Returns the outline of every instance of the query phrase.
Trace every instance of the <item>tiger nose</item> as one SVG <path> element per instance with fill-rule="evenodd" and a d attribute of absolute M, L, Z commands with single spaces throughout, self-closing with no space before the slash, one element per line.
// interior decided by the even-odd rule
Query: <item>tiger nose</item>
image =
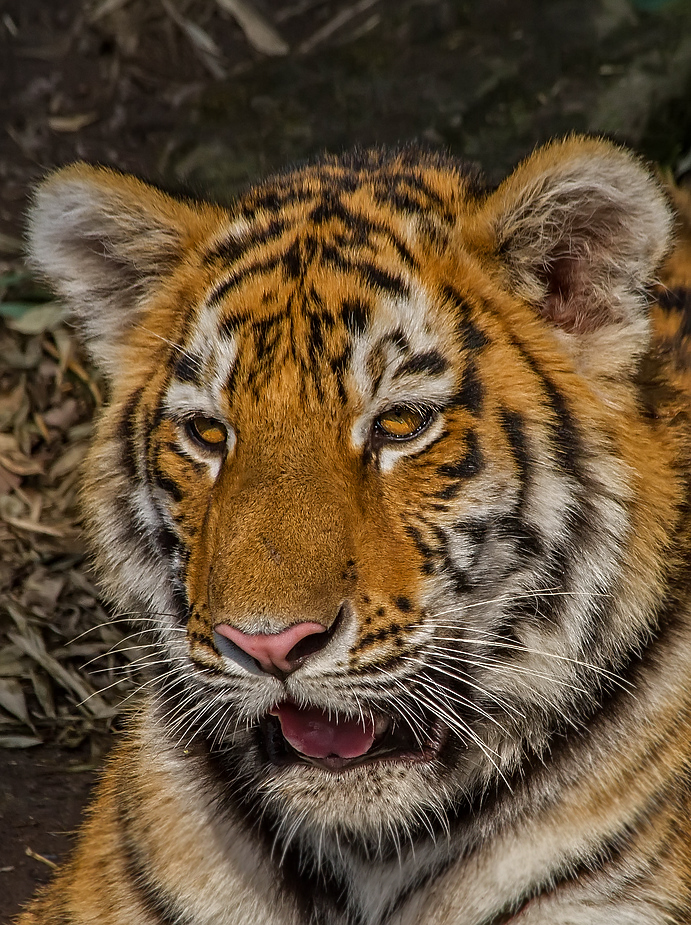
<path fill-rule="evenodd" d="M 270 674 L 288 674 L 297 668 L 307 656 L 319 651 L 327 644 L 329 636 L 326 632 L 326 627 L 317 622 L 300 622 L 276 634 L 247 634 L 230 625 L 224 624 L 215 626 L 215 631 L 229 640 L 258 663 L 262 670 Z M 321 634 L 325 635 L 321 638 L 317 638 Z"/>

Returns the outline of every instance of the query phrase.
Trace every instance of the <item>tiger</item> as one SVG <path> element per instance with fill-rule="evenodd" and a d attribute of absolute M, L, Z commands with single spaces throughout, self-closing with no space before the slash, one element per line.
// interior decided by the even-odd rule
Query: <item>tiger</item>
<path fill-rule="evenodd" d="M 691 196 L 671 189 L 634 153 L 600 137 L 572 136 L 538 147 L 497 187 L 451 156 L 411 146 L 326 155 L 258 182 L 228 207 L 176 197 L 112 169 L 79 163 L 53 172 L 35 192 L 27 226 L 31 263 L 66 304 L 110 390 L 84 467 L 83 520 L 107 601 L 154 639 L 142 701 L 105 770 L 71 858 L 20 917 L 20 925 L 680 925 L 691 921 Z"/>

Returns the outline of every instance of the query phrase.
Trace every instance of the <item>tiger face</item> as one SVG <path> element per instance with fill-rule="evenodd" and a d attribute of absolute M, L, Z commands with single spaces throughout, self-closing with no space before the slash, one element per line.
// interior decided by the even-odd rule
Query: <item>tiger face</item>
<path fill-rule="evenodd" d="M 454 162 L 413 150 L 334 157 L 265 182 L 245 195 L 233 210 L 181 202 L 115 172 L 79 166 L 58 172 L 37 194 L 32 233 L 34 259 L 74 308 L 91 351 L 110 381 L 111 395 L 85 469 L 87 522 L 105 587 L 117 606 L 155 623 L 160 674 L 154 698 L 164 735 L 179 748 L 204 747 L 232 784 L 230 800 L 285 841 L 322 842 L 340 834 L 375 845 L 448 829 L 452 817 L 492 787 L 520 778 L 527 763 L 544 760 L 557 736 L 594 715 L 653 626 L 660 589 L 674 563 L 671 544 L 683 487 L 675 469 L 679 449 L 672 430 L 662 432 L 640 401 L 639 362 L 650 341 L 646 288 L 668 245 L 670 218 L 663 196 L 635 158 L 604 142 L 576 138 L 540 149 L 495 191 L 485 191 Z"/>

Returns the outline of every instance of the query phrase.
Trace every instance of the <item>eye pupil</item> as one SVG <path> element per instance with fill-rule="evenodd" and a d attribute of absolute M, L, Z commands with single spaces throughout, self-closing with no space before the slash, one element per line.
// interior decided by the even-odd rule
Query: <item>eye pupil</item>
<path fill-rule="evenodd" d="M 203 444 L 210 447 L 219 447 L 225 444 L 227 437 L 227 429 L 222 423 L 214 419 L 201 415 L 197 415 L 188 422 L 188 427 L 193 437 Z"/>

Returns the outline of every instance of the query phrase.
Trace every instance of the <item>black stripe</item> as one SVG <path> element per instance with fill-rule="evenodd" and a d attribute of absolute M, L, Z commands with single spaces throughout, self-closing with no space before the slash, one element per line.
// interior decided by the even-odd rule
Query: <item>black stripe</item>
<path fill-rule="evenodd" d="M 246 280 L 258 274 L 268 273 L 282 265 L 282 255 L 273 255 L 259 260 L 240 268 L 227 279 L 216 287 L 209 297 L 208 302 L 209 306 L 217 306 L 227 294 L 237 288 Z"/>
<path fill-rule="evenodd" d="M 485 390 L 475 362 L 471 360 L 467 364 L 464 370 L 460 387 L 449 403 L 449 407 L 455 407 L 463 409 L 476 416 L 480 414 L 483 406 Z"/>
<path fill-rule="evenodd" d="M 177 535 L 167 527 L 163 527 L 156 532 L 155 536 L 155 540 L 161 552 L 167 559 L 171 559 L 180 549 L 180 541 Z"/>
<path fill-rule="evenodd" d="M 427 524 L 435 535 L 439 543 L 438 554 L 443 560 L 443 567 L 447 577 L 451 577 L 453 585 L 453 589 L 455 593 L 461 595 L 467 593 L 471 588 L 471 581 L 466 571 L 460 568 L 452 559 L 449 547 L 449 538 L 443 529 L 436 525 Z"/>
<path fill-rule="evenodd" d="M 219 324 L 219 332 L 232 341 L 237 331 L 242 327 L 253 320 L 251 316 L 246 313 L 229 315 L 222 319 Z"/>
<path fill-rule="evenodd" d="M 520 485 L 519 496 L 519 511 L 523 507 L 525 500 L 525 495 L 531 464 L 528 452 L 524 421 L 520 413 L 503 408 L 499 412 L 499 422 L 508 440 L 518 475 Z"/>
<path fill-rule="evenodd" d="M 180 381 L 194 384 L 198 386 L 201 382 L 201 373 L 202 359 L 184 352 L 178 356 L 173 367 L 173 375 Z"/>
<path fill-rule="evenodd" d="M 170 585 L 178 625 L 185 626 L 189 621 L 191 614 L 191 608 L 186 589 L 184 583 L 181 578 L 173 576 Z"/>
<path fill-rule="evenodd" d="M 229 372 L 224 386 L 226 393 L 229 398 L 233 396 L 236 387 L 240 364 L 239 360 L 236 360 Z"/>
<path fill-rule="evenodd" d="M 171 496 L 176 503 L 181 502 L 184 497 L 184 493 L 181 487 L 171 478 L 162 472 L 157 462 L 154 468 L 154 479 L 157 486 L 167 494 Z"/>
<path fill-rule="evenodd" d="M 691 308 L 691 289 L 683 287 L 667 288 L 660 288 L 655 291 L 656 299 L 661 308 L 667 311 L 673 311 L 685 314 L 688 309 Z M 683 333 L 691 333 L 688 330 Z"/>
<path fill-rule="evenodd" d="M 281 258 L 281 264 L 285 277 L 290 280 L 299 279 L 304 273 L 307 262 L 304 255 L 300 240 L 296 239 L 283 254 Z"/>
<path fill-rule="evenodd" d="M 522 560 L 542 557 L 545 551 L 542 539 L 535 529 L 528 524 L 515 513 L 501 515 L 494 522 L 495 531 L 515 543 L 516 551 Z M 523 566 L 523 561 L 516 564 L 516 568 Z"/>
<path fill-rule="evenodd" d="M 285 219 L 273 218 L 264 226 L 258 225 L 250 228 L 243 232 L 240 237 L 230 235 L 205 254 L 204 260 L 207 264 L 219 259 L 229 263 L 234 262 L 252 248 L 259 246 L 264 246 L 278 239 L 286 229 Z"/>
<path fill-rule="evenodd" d="M 192 918 L 181 909 L 173 898 L 165 892 L 163 886 L 157 879 L 155 874 L 141 856 L 137 846 L 129 832 L 130 826 L 125 802 L 120 801 L 117 806 L 120 840 L 126 873 L 135 896 L 147 915 L 158 925 L 194 925 Z"/>
<path fill-rule="evenodd" d="M 490 344 L 490 338 L 469 318 L 464 318 L 458 324 L 458 329 L 461 335 L 463 346 L 466 350 L 478 352 Z"/>
<path fill-rule="evenodd" d="M 372 352 L 377 352 L 383 359 L 385 352 L 384 348 L 390 344 L 394 346 L 402 353 L 408 353 L 410 349 L 409 341 L 404 331 L 400 327 L 385 335 L 378 340 Z"/>
<path fill-rule="evenodd" d="M 183 458 L 187 464 L 191 466 L 196 475 L 200 477 L 207 475 L 208 471 L 206 465 L 199 461 L 189 454 L 187 450 L 175 441 L 167 441 L 164 445 L 169 451 Z"/>
<path fill-rule="evenodd" d="M 314 193 L 310 190 L 305 188 L 297 183 L 285 182 L 270 187 L 270 179 L 267 184 L 252 191 L 245 197 L 240 207 L 241 214 L 249 218 L 255 218 L 258 210 L 280 213 L 285 206 L 314 199 Z"/>
<path fill-rule="evenodd" d="M 454 221 L 454 215 L 442 197 L 429 187 L 418 173 L 402 173 L 395 169 L 374 181 L 373 188 L 374 197 L 378 202 L 391 205 L 397 210 L 406 214 L 417 214 L 426 215 L 431 209 L 448 224 Z"/>
<path fill-rule="evenodd" d="M 472 318 L 472 312 L 470 304 L 451 284 L 446 283 L 441 287 L 442 294 L 454 307 L 458 316 L 457 328 L 460 334 L 463 348 L 469 351 L 476 352 L 489 345 L 490 341 L 489 337 L 480 329 Z"/>
<path fill-rule="evenodd" d="M 136 481 L 139 477 L 139 454 L 135 436 L 136 416 L 143 389 L 139 388 L 128 399 L 123 408 L 116 426 L 116 430 L 120 441 L 120 459 L 121 465 L 130 481 Z"/>
<path fill-rule="evenodd" d="M 425 373 L 429 375 L 441 375 L 447 370 L 449 365 L 446 359 L 436 351 L 432 350 L 422 354 L 414 354 L 398 367 L 393 377 L 394 379 L 399 378 L 409 373 L 415 374 L 420 373 Z"/>
<path fill-rule="evenodd" d="M 338 394 L 341 403 L 345 405 L 349 399 L 344 384 L 345 372 L 350 361 L 351 347 L 349 343 L 340 355 L 334 357 L 329 361 L 331 370 L 335 377 L 337 386 Z"/>
<path fill-rule="evenodd" d="M 435 563 L 439 558 L 439 553 L 425 541 L 420 530 L 412 525 L 404 524 L 404 530 L 413 542 L 423 561 L 422 571 L 426 574 L 434 574 L 436 571 Z"/>
<path fill-rule="evenodd" d="M 307 318 L 308 322 L 308 354 L 313 364 L 317 364 L 321 357 L 324 346 L 323 319 L 320 315 L 313 313 L 309 313 Z"/>
<path fill-rule="evenodd" d="M 370 319 L 371 307 L 360 299 L 356 297 L 344 299 L 341 306 L 341 317 L 348 331 L 352 334 L 359 335 L 363 334 L 367 327 Z"/>
<path fill-rule="evenodd" d="M 470 430 L 467 435 L 467 448 L 465 456 L 456 462 L 443 464 L 437 468 L 438 475 L 454 480 L 451 484 L 435 495 L 442 500 L 450 500 L 456 497 L 462 489 L 465 480 L 478 474 L 484 468 L 484 458 L 475 430 Z"/>
<path fill-rule="evenodd" d="M 352 239 L 344 241 L 344 244 L 357 245 L 361 246 L 369 243 L 373 235 L 379 235 L 385 238 L 394 248 L 402 260 L 412 269 L 418 269 L 418 262 L 403 242 L 397 237 L 389 226 L 373 220 L 361 213 L 352 211 L 345 206 L 341 199 L 328 194 L 314 208 L 310 217 L 315 224 L 319 225 L 334 219 L 341 221 L 352 235 Z"/>
<path fill-rule="evenodd" d="M 400 297 L 409 296 L 409 288 L 407 284 L 400 276 L 390 273 L 386 270 L 365 259 L 361 260 L 348 260 L 341 251 L 330 245 L 324 245 L 322 249 L 322 256 L 324 263 L 332 266 L 341 271 L 354 274 L 360 278 L 364 283 L 372 288 L 381 290 Z"/>
<path fill-rule="evenodd" d="M 493 518 L 485 520 L 458 521 L 453 524 L 453 528 L 454 532 L 464 534 L 476 544 L 481 545 L 485 543 L 494 522 Z"/>
<path fill-rule="evenodd" d="M 548 405 L 555 420 L 551 422 L 552 440 L 558 464 L 563 471 L 581 481 L 581 471 L 580 460 L 582 456 L 582 444 L 575 421 L 569 409 L 566 397 L 541 367 L 536 358 L 529 353 L 523 344 L 511 337 L 511 342 L 533 373 L 540 381 Z"/>

